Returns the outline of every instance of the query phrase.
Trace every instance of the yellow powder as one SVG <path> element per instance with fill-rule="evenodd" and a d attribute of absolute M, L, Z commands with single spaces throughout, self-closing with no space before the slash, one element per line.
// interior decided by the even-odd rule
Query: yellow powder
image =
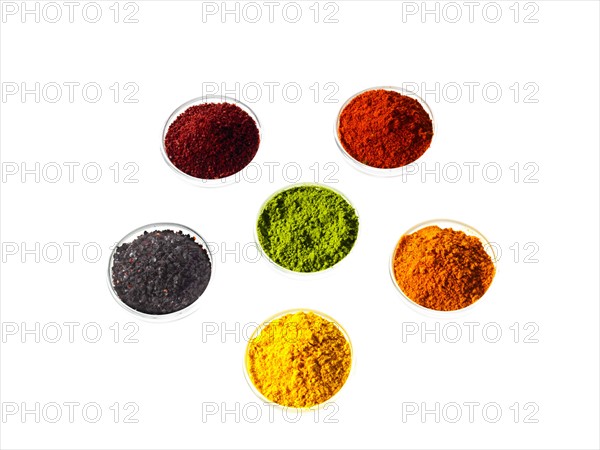
<path fill-rule="evenodd" d="M 336 324 L 314 313 L 297 312 L 280 317 L 266 325 L 248 344 L 246 363 L 251 380 L 260 393 L 270 401 L 287 407 L 308 408 L 325 402 L 338 392 L 348 377 L 351 365 L 351 353 L 350 344 Z"/>

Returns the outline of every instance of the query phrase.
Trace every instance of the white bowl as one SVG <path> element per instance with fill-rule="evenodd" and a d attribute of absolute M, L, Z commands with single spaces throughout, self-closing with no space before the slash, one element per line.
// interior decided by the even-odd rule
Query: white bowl
<path fill-rule="evenodd" d="M 407 168 L 410 164 L 401 167 L 391 168 L 380 168 L 367 165 L 357 160 L 347 152 L 340 140 L 339 131 L 339 123 L 342 112 L 351 101 L 358 96 L 366 92 L 376 90 L 384 90 L 396 92 L 400 94 L 417 100 L 428 114 L 432 122 L 433 132 L 433 136 L 430 145 L 426 151 L 419 159 L 423 157 L 426 153 L 430 151 L 436 136 L 436 124 L 430 107 L 423 99 L 414 93 L 399 87 L 387 86 L 383 86 L 365 89 L 359 92 L 350 97 L 341 107 L 338 113 L 334 126 L 334 138 L 339 149 L 346 159 L 353 167 L 366 174 L 381 177 L 391 177 L 400 176 L 406 173 Z"/>
<path fill-rule="evenodd" d="M 390 275 L 395 287 L 402 296 L 409 307 L 418 312 L 427 316 L 439 318 L 443 317 L 447 318 L 464 314 L 470 312 L 476 307 L 481 304 L 486 295 L 489 291 L 490 285 L 482 297 L 466 307 L 460 309 L 449 311 L 444 311 L 427 308 L 413 301 L 401 288 L 396 280 L 394 268 L 394 257 L 398 246 L 403 237 L 412 234 L 421 229 L 431 226 L 437 226 L 443 229 L 450 228 L 456 231 L 461 231 L 468 235 L 477 237 L 481 242 L 486 252 L 490 256 L 495 268 L 497 259 L 494 248 L 486 238 L 478 231 L 474 228 L 470 226 L 460 222 L 448 219 L 435 219 L 418 224 L 406 231 L 395 244 L 390 259 L 389 267 Z"/>
<path fill-rule="evenodd" d="M 201 235 L 189 228 L 180 224 L 168 223 L 154 223 L 136 229 L 129 233 L 116 244 L 109 259 L 108 274 L 108 282 L 111 294 L 117 303 L 126 310 L 140 319 L 152 322 L 167 322 L 177 320 L 187 316 L 197 310 L 200 305 L 199 298 L 205 295 L 209 287 L 214 276 L 214 260 L 208 245 Z M 123 302 L 116 291 L 113 282 L 112 270 L 114 262 L 114 258 L 117 248 L 126 243 L 130 243 L 145 232 L 161 231 L 170 230 L 176 232 L 181 231 L 184 235 L 188 235 L 194 238 L 196 242 L 205 250 L 208 256 L 211 267 L 211 275 L 207 286 L 202 294 L 192 303 L 183 309 L 167 314 L 150 314 L 141 312 L 132 308 Z"/>
<path fill-rule="evenodd" d="M 236 181 L 236 177 L 242 169 L 238 172 L 227 177 L 215 179 L 203 179 L 192 176 L 184 172 L 174 165 L 172 161 L 168 157 L 165 146 L 165 139 L 171 125 L 177 118 L 181 114 L 190 107 L 207 103 L 230 103 L 234 104 L 246 112 L 254 121 L 259 133 L 259 150 L 262 143 L 262 135 L 260 122 L 253 110 L 243 103 L 231 97 L 211 95 L 193 99 L 179 106 L 168 118 L 163 128 L 161 142 L 161 153 L 168 166 L 184 179 L 198 186 L 209 187 L 217 187 L 229 185 Z"/>

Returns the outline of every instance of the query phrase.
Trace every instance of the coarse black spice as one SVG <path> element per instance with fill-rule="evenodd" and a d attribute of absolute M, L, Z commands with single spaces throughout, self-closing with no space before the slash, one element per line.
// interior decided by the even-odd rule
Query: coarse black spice
<path fill-rule="evenodd" d="M 127 305 L 137 311 L 148 314 L 159 315 L 172 313 L 183 309 L 195 302 L 204 292 L 210 280 L 211 274 L 211 261 L 206 249 L 194 240 L 196 239 L 180 231 L 164 230 L 160 231 L 145 232 L 130 243 L 124 243 L 116 249 L 113 260 L 112 271 L 113 286 L 119 298 Z"/>

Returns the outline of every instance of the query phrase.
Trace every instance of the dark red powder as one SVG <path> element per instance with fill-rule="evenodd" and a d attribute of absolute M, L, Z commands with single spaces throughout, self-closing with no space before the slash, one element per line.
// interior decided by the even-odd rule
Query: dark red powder
<path fill-rule="evenodd" d="M 235 104 L 225 103 L 204 103 L 190 107 L 177 117 L 170 126 L 165 138 L 165 147 L 168 158 L 178 169 L 191 176 L 202 179 L 217 179 L 226 177 L 237 173 L 249 164 L 257 153 L 260 140 L 257 124 L 249 114 Z"/>
<path fill-rule="evenodd" d="M 338 136 L 343 147 L 352 158 L 368 166 L 387 169 L 401 167 L 413 162 L 423 155 L 430 145 L 433 135 L 433 124 L 431 118 L 421 104 L 417 100 L 394 91 L 376 89 L 361 93 L 351 100 L 341 113 L 338 128 Z"/>

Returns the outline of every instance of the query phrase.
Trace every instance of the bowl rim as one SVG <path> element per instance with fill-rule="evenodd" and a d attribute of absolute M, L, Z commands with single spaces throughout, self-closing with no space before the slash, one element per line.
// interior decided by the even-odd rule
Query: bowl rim
<path fill-rule="evenodd" d="M 440 218 L 421 222 L 413 226 L 404 232 L 396 241 L 390 256 L 388 265 L 390 277 L 396 289 L 409 307 L 415 311 L 431 318 L 449 318 L 457 316 L 461 316 L 472 312 L 476 307 L 480 306 L 482 302 L 486 297 L 497 275 L 497 256 L 493 245 L 483 234 L 473 227 L 463 222 L 452 219 Z M 423 306 L 412 300 L 401 288 L 395 277 L 394 264 L 394 257 L 399 244 L 402 238 L 428 226 L 438 226 L 443 229 L 447 228 L 451 228 L 456 231 L 461 231 L 470 236 L 473 236 L 478 238 L 487 254 L 491 257 L 495 272 L 492 281 L 485 292 L 478 300 L 463 308 L 455 310 L 447 311 L 431 309 Z"/>
<path fill-rule="evenodd" d="M 281 410 L 312 411 L 321 409 L 331 403 L 337 398 L 347 384 L 351 376 L 355 369 L 355 360 L 356 358 L 351 340 L 345 328 L 337 321 L 327 314 L 315 309 L 301 307 L 303 308 L 291 308 L 272 315 L 260 323 L 249 337 L 244 350 L 243 366 L 244 376 L 249 386 L 254 393 L 260 400 Z M 308 407 L 297 407 L 282 405 L 270 400 L 259 391 L 252 381 L 249 371 L 249 351 L 252 340 L 256 338 L 268 324 L 287 315 L 291 315 L 299 312 L 313 313 L 334 324 L 344 337 L 349 346 L 350 352 L 350 365 L 346 379 L 337 392 L 328 399 L 321 403 Z"/>
<path fill-rule="evenodd" d="M 174 321 L 186 317 L 196 311 L 200 305 L 199 299 L 204 296 L 209 289 L 213 281 L 215 273 L 215 259 L 206 240 L 196 231 L 184 225 L 170 222 L 156 222 L 139 227 L 126 234 L 123 238 L 114 245 L 109 258 L 107 276 L 107 282 L 111 293 L 114 300 L 123 308 L 140 319 L 153 323 L 161 323 Z M 195 238 L 196 243 L 202 247 L 207 253 L 211 267 L 209 280 L 205 289 L 199 297 L 192 303 L 184 308 L 174 312 L 165 314 L 152 314 L 146 313 L 136 310 L 123 302 L 120 298 L 113 284 L 112 277 L 112 271 L 114 263 L 114 257 L 118 248 L 125 243 L 131 242 L 136 239 L 146 231 L 156 231 L 159 230 L 164 231 L 168 230 L 176 232 L 180 231 Z"/>
<path fill-rule="evenodd" d="M 431 108 L 424 99 L 414 92 L 401 87 L 400 86 L 377 86 L 364 89 L 350 96 L 341 106 L 337 114 L 333 129 L 334 139 L 338 148 L 347 162 L 356 169 L 365 174 L 377 177 L 395 177 L 409 174 L 406 168 L 420 160 L 433 146 L 434 141 L 436 141 L 437 131 L 436 121 Z M 339 134 L 339 124 L 342 113 L 349 103 L 361 94 L 376 90 L 385 90 L 399 93 L 399 94 L 410 97 L 418 101 L 431 118 L 433 135 L 429 146 L 423 154 L 416 160 L 404 166 L 389 168 L 381 168 L 368 165 L 359 161 L 349 154 L 342 144 Z"/>
<path fill-rule="evenodd" d="M 236 105 L 246 112 L 255 122 L 259 135 L 259 144 L 257 152 L 253 158 L 254 161 L 263 142 L 263 128 L 257 115 L 252 108 L 241 101 L 229 96 L 223 95 L 204 95 L 206 96 L 197 97 L 187 101 L 174 109 L 165 122 L 162 129 L 160 150 L 162 157 L 169 167 L 183 179 L 198 186 L 211 188 L 227 186 L 235 183 L 239 181 L 238 174 L 248 166 L 246 166 L 239 171 L 223 178 L 209 179 L 198 178 L 184 172 L 176 166 L 170 159 L 167 154 L 165 143 L 166 136 L 171 125 L 185 110 L 192 106 L 209 103 L 231 103 Z"/>

